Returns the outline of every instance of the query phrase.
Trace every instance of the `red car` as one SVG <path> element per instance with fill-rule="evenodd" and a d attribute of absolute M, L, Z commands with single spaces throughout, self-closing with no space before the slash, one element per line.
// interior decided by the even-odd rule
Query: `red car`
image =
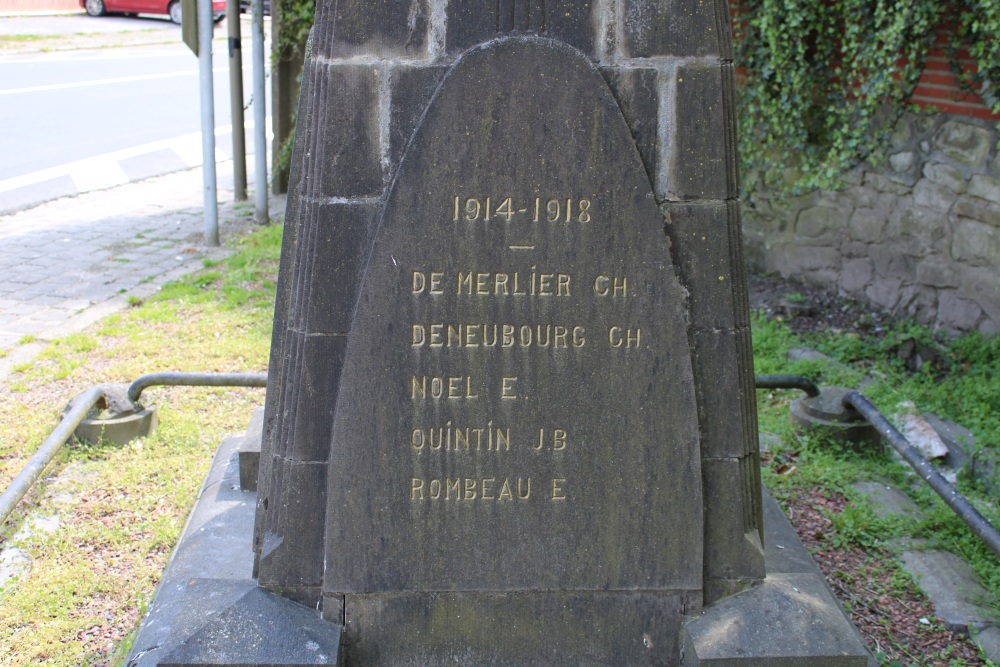
<path fill-rule="evenodd" d="M 181 24 L 181 0 L 80 0 L 80 4 L 90 16 L 100 16 L 113 13 L 124 14 L 157 14 L 169 16 L 170 20 L 177 24 Z M 226 0 L 212 0 L 213 20 L 218 21 L 225 16 Z"/>

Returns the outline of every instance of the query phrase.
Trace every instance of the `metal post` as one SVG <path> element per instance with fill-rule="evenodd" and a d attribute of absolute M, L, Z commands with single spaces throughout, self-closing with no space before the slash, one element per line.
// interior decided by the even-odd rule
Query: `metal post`
<path fill-rule="evenodd" d="M 237 202 L 247 200 L 247 180 L 243 96 L 243 69 L 241 43 L 240 0 L 227 0 L 226 8 L 227 16 L 230 89 L 232 126 L 234 198 Z"/>
<path fill-rule="evenodd" d="M 253 97 L 255 182 L 255 219 L 258 224 L 265 224 L 269 222 L 268 199 L 266 128 L 265 58 L 264 49 L 263 18 L 263 0 L 252 0 L 251 8 L 252 16 L 252 51 Z"/>
<path fill-rule="evenodd" d="M 198 0 L 199 71 L 200 88 L 201 124 L 203 151 L 203 168 L 205 227 L 205 244 L 209 246 L 218 246 L 219 242 L 214 128 L 215 124 L 212 61 L 212 41 L 214 25 L 213 21 L 211 0 Z"/>

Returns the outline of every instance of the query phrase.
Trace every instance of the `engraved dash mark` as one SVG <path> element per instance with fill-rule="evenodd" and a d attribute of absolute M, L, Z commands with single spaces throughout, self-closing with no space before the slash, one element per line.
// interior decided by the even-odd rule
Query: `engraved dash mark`
<path fill-rule="evenodd" d="M 537 247 L 534 245 L 511 245 L 508 247 L 512 250 L 533 250 Z"/>

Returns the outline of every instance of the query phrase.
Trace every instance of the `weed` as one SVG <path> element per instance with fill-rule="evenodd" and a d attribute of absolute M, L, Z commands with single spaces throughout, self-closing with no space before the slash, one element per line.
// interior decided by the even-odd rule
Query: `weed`
<path fill-rule="evenodd" d="M 18 341 L 18 345 L 24 345 L 32 343 L 37 340 L 36 336 L 29 334 L 24 334 Z"/>

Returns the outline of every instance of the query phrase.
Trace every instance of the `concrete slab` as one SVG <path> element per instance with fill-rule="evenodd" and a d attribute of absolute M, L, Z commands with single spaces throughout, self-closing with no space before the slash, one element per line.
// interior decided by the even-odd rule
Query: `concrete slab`
<path fill-rule="evenodd" d="M 905 492 L 891 485 L 872 481 L 860 481 L 851 485 L 854 489 L 867 496 L 876 515 L 880 517 L 896 516 L 905 519 L 920 520 L 922 513 L 919 508 Z"/>
<path fill-rule="evenodd" d="M 983 588 L 974 572 L 961 558 L 949 552 L 940 550 L 905 551 L 901 557 L 902 565 L 911 575 L 921 589 L 934 604 L 937 615 L 949 630 L 960 632 L 996 625 L 1000 618 L 998 602 Z"/>

